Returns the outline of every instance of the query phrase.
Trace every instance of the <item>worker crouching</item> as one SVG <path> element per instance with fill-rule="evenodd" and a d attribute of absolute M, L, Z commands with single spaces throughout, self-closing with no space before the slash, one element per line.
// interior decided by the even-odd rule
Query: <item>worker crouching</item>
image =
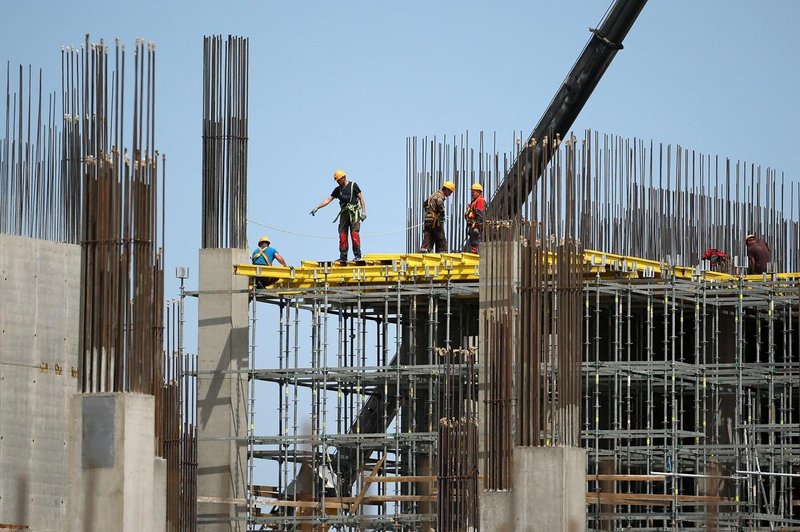
<path fill-rule="evenodd" d="M 251 256 L 251 260 L 254 265 L 272 266 L 276 261 L 286 268 L 287 264 L 279 252 L 271 246 L 270 238 L 264 234 L 259 240 L 257 248 L 252 251 Z M 258 288 L 265 288 L 277 280 L 274 278 L 257 278 L 255 285 Z"/>
<path fill-rule="evenodd" d="M 421 254 L 430 252 L 433 245 L 433 250 L 438 253 L 444 253 L 448 252 L 448 245 L 444 230 L 445 218 L 444 202 L 455 190 L 455 184 L 450 181 L 445 181 L 440 190 L 433 193 L 423 204 L 424 211 L 423 236 L 423 240 L 420 250 Z"/>
<path fill-rule="evenodd" d="M 471 186 L 472 200 L 467 209 L 465 215 L 467 226 L 468 245 L 472 253 L 478 253 L 478 247 L 481 239 L 486 206 L 484 198 L 482 193 L 483 189 L 481 184 L 476 183 Z"/>

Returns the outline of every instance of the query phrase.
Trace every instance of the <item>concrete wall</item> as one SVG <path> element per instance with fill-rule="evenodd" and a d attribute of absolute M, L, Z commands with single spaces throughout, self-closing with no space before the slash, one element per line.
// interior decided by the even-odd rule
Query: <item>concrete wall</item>
<path fill-rule="evenodd" d="M 69 399 L 77 390 L 80 261 L 80 246 L 0 234 L 0 525 L 21 525 L 35 531 L 64 531 L 67 514 L 69 473 L 67 456 Z"/>
<path fill-rule="evenodd" d="M 197 496 L 225 499 L 242 499 L 246 496 L 247 474 L 247 457 L 246 453 L 248 381 L 245 373 L 221 373 L 225 371 L 247 370 L 248 364 L 248 278 L 234 275 L 233 265 L 250 262 L 248 250 L 220 249 L 205 249 L 200 251 L 199 276 L 198 329 L 198 442 Z M 204 532 L 217 531 L 244 530 L 245 523 L 233 519 L 245 517 L 245 505 L 226 502 L 198 502 L 198 529 Z"/>

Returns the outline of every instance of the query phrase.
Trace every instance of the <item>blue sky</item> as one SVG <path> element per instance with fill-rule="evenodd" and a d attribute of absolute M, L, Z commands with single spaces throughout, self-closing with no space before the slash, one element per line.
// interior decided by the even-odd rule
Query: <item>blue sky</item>
<path fill-rule="evenodd" d="M 362 229 L 365 253 L 402 251 L 406 136 L 496 132 L 507 149 L 515 130 L 528 134 L 589 38 L 588 28 L 598 25 L 611 0 L 460 2 L 453 1 L 235 2 L 58 2 L 31 0 L 5 3 L 0 45 L 1 60 L 44 68 L 45 85 L 58 90 L 61 46 L 82 44 L 84 34 L 111 42 L 117 37 L 130 46 L 138 36 L 157 45 L 157 145 L 167 156 L 167 296 L 175 294 L 174 265 L 191 267 L 190 287 L 196 284 L 197 250 L 200 244 L 202 45 L 203 35 L 230 34 L 250 37 L 249 219 L 316 238 L 294 235 L 251 223 L 247 231 L 252 244 L 265 231 L 290 264 L 305 259 L 331 259 L 337 254 L 332 207 L 311 218 L 307 212 L 332 190 L 331 171 L 341 167 L 363 187 L 370 217 Z M 586 127 L 619 135 L 680 144 L 704 152 L 776 167 L 792 178 L 800 177 L 800 154 L 794 138 L 800 114 L 796 93 L 800 80 L 794 24 L 800 14 L 800 3 L 789 0 L 762 2 L 735 0 L 650 0 L 573 128 L 579 135 Z M 370 234 L 396 233 L 371 239 Z"/>

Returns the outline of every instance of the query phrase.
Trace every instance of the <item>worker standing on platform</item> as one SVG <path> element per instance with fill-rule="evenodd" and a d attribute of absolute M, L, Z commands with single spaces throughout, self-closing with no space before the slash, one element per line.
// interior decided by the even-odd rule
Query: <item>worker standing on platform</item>
<path fill-rule="evenodd" d="M 455 184 L 450 181 L 445 181 L 440 190 L 433 193 L 423 204 L 425 214 L 423 226 L 423 240 L 420 251 L 422 253 L 427 253 L 431 251 L 432 244 L 435 252 L 442 253 L 448 253 L 448 245 L 444 230 L 445 218 L 444 202 L 455 190 Z"/>
<path fill-rule="evenodd" d="M 771 250 L 768 244 L 763 239 L 757 239 L 754 234 L 748 234 L 746 238 L 746 243 L 748 262 L 748 274 L 760 274 L 766 272 L 768 265 L 771 261 Z"/>
<path fill-rule="evenodd" d="M 482 193 L 483 189 L 481 184 L 476 183 L 471 186 L 472 200 L 467 209 L 465 214 L 465 218 L 467 225 L 468 242 L 472 253 L 478 253 L 478 248 L 481 238 L 486 206 L 484 197 Z"/>
<path fill-rule="evenodd" d="M 348 180 L 345 171 L 340 169 L 334 172 L 333 177 L 337 185 L 328 197 L 313 209 L 310 213 L 313 217 L 318 210 L 326 206 L 335 199 L 339 199 L 340 205 L 340 211 L 334 222 L 338 219 L 339 250 L 340 254 L 339 261 L 347 262 L 349 249 L 348 242 L 348 230 L 352 241 L 354 260 L 361 260 L 362 256 L 360 236 L 360 224 L 367 217 L 365 200 L 358 184 Z"/>
<path fill-rule="evenodd" d="M 254 265 L 261 265 L 272 266 L 276 261 L 286 268 L 287 265 L 284 259 L 276 249 L 270 246 L 270 237 L 265 235 L 259 238 L 258 246 L 251 254 L 251 260 Z M 275 281 L 275 278 L 256 278 L 256 288 L 264 288 Z"/>

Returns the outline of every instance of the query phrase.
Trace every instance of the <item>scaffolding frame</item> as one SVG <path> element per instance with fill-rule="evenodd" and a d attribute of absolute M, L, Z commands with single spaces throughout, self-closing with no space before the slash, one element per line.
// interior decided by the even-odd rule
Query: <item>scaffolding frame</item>
<path fill-rule="evenodd" d="M 471 482 L 472 508 L 477 508 L 477 467 L 464 469 L 456 454 L 468 448 L 477 461 L 477 347 L 477 279 L 474 266 L 468 283 L 458 265 L 475 260 L 468 256 L 448 266 L 453 257 L 441 257 L 441 267 L 412 268 L 407 261 L 401 268 L 386 268 L 385 283 L 360 282 L 371 265 L 348 277 L 352 281 L 343 284 L 331 265 L 314 265 L 331 274 L 300 288 L 255 290 L 250 313 L 262 302 L 276 307 L 278 319 L 276 368 L 251 370 L 251 380 L 268 385 L 278 399 L 274 433 L 263 435 L 253 429 L 248 438 L 250 460 L 272 460 L 278 469 L 274 487 L 251 486 L 250 524 L 279 530 L 341 527 L 375 529 L 428 529 L 437 521 L 438 470 L 449 467 L 455 472 L 444 480 L 455 486 L 443 503 L 465 510 L 464 487 Z M 452 449 L 438 450 L 441 429 L 451 435 Z M 400 269 L 406 277 L 391 282 L 389 272 Z M 377 411 L 369 426 L 362 412 Z M 465 433 L 474 439 L 473 445 L 460 445 Z M 261 509 L 271 505 L 269 515 Z"/>

